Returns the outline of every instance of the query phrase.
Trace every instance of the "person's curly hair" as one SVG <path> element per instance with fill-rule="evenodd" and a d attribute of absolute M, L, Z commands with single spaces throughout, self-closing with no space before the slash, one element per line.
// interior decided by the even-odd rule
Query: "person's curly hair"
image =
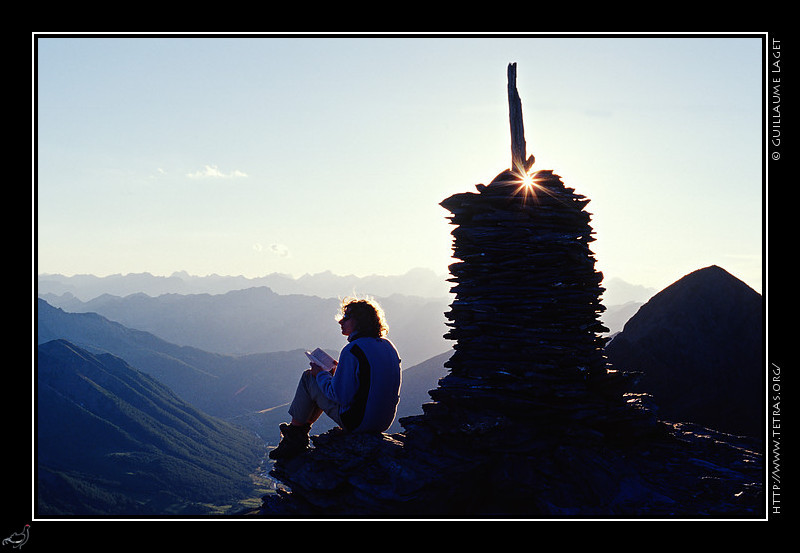
<path fill-rule="evenodd" d="M 359 336 L 379 338 L 385 336 L 388 332 L 388 327 L 383 310 L 375 300 L 369 299 L 359 299 L 347 298 L 342 300 L 341 309 L 342 316 L 348 316 L 353 318 L 356 322 L 356 328 Z"/>

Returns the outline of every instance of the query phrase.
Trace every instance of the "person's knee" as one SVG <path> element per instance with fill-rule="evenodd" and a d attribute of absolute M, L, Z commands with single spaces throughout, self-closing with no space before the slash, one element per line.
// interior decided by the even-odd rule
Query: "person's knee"
<path fill-rule="evenodd" d="M 311 369 L 306 369 L 301 375 L 301 381 L 307 382 L 314 381 L 315 379 L 311 372 Z"/>

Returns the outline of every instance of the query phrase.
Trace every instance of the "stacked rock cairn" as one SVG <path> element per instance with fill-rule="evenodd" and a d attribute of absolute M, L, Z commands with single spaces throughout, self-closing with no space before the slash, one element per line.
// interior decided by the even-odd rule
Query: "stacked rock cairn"
<path fill-rule="evenodd" d="M 477 192 L 457 193 L 440 204 L 451 213 L 454 258 L 461 260 L 450 266 L 455 297 L 447 316 L 451 330 L 444 336 L 455 341 L 454 353 L 445 365 L 451 371 L 430 394 L 436 402 L 423 406 L 429 420 L 441 419 L 441 432 L 479 433 L 481 444 L 492 447 L 519 441 L 525 434 L 569 431 L 599 435 L 623 430 L 619 423 L 624 419 L 646 428 L 652 421 L 643 408 L 634 412 L 629 406 L 637 401 L 623 398 L 623 389 L 630 385 L 627 375 L 608 369 L 603 351 L 607 329 L 600 323 L 603 274 L 596 270 L 590 243 L 594 240 L 589 213 L 584 210 L 589 200 L 565 185 L 552 170 L 533 170 L 534 156 L 526 157 L 520 105 L 515 82 L 515 64 L 509 65 L 509 100 L 512 137 L 512 168 L 501 172 L 489 185 L 477 184 Z"/>

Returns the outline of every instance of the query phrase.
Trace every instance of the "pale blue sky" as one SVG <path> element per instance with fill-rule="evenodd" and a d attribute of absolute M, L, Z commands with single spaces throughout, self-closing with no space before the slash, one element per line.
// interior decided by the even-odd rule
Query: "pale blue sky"
<path fill-rule="evenodd" d="M 693 270 L 716 263 L 762 292 L 762 40 L 755 35 L 744 38 L 595 37 L 543 38 L 276 38 L 39 38 L 37 44 L 37 268 L 39 273 L 189 273 L 257 276 L 272 273 L 402 274 L 414 267 L 428 267 L 444 275 L 450 260 L 451 228 L 439 201 L 487 182 L 510 165 L 506 68 L 516 61 L 528 151 L 536 156 L 535 169 L 553 169 L 576 191 L 589 197 L 598 267 L 605 275 L 660 289 Z"/>

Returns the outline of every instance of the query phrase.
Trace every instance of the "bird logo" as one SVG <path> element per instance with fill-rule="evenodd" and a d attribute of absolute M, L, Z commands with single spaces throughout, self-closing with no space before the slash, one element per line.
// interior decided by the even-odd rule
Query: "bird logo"
<path fill-rule="evenodd" d="M 11 545 L 15 548 L 20 548 L 27 542 L 29 535 L 29 531 L 30 525 L 26 524 L 22 532 L 18 533 L 16 532 L 2 541 L 2 545 Z"/>

